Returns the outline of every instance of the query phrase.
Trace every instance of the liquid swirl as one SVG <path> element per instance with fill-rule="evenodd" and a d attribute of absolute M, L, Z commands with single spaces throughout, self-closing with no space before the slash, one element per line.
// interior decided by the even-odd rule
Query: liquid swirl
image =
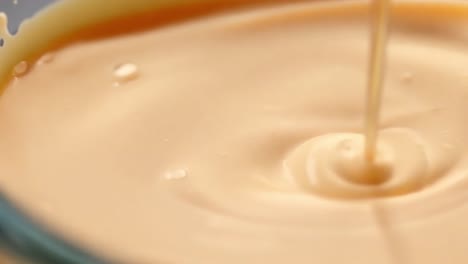
<path fill-rule="evenodd" d="M 366 198 L 401 195 L 420 190 L 427 182 L 427 178 L 430 173 L 428 163 L 428 157 L 420 138 L 411 131 L 404 129 L 395 129 L 382 131 L 381 140 L 378 144 L 374 166 L 369 167 L 364 158 L 364 143 L 363 136 L 359 134 L 331 134 L 317 137 L 306 142 L 295 149 L 286 159 L 284 165 L 286 175 L 303 189 L 319 195 L 340 198 Z"/>

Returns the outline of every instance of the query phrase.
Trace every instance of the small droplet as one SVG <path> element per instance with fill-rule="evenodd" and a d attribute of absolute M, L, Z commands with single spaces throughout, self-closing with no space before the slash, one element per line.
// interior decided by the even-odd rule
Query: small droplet
<path fill-rule="evenodd" d="M 42 56 L 41 56 L 37 62 L 38 65 L 41 65 L 46 64 L 52 62 L 54 57 L 53 54 L 49 53 L 47 53 Z"/>
<path fill-rule="evenodd" d="M 188 175 L 188 174 L 187 170 L 181 169 L 177 169 L 179 170 L 174 170 L 166 172 L 163 177 L 164 179 L 169 180 L 179 180 L 187 177 Z"/>
<path fill-rule="evenodd" d="M 16 5 L 18 4 L 18 0 L 13 0 L 13 4 Z"/>
<path fill-rule="evenodd" d="M 115 67 L 114 71 L 113 71 L 115 79 L 118 84 L 117 86 L 122 83 L 130 81 L 136 79 L 138 75 L 138 68 L 135 64 L 127 63 L 126 64 L 122 64 Z M 115 87 L 115 82 L 114 85 Z"/>
<path fill-rule="evenodd" d="M 412 83 L 414 79 L 414 74 L 410 72 L 406 72 L 403 74 L 402 75 L 400 79 L 402 83 L 407 84 Z"/>
<path fill-rule="evenodd" d="M 28 62 L 24 61 L 19 62 L 14 68 L 14 74 L 16 77 L 20 77 L 26 74 L 29 68 Z"/>
<path fill-rule="evenodd" d="M 3 43 L 9 35 L 8 26 L 7 28 L 8 23 L 6 22 L 8 22 L 6 14 L 0 11 L 0 40 L 1 38 Z"/>

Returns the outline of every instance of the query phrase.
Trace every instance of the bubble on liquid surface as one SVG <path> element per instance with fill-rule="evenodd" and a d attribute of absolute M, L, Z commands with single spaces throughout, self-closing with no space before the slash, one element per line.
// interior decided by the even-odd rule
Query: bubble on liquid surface
<path fill-rule="evenodd" d="M 187 170 L 183 169 L 179 169 L 175 170 L 167 171 L 163 176 L 164 179 L 169 180 L 178 180 L 186 178 L 188 175 L 188 174 Z"/>
<path fill-rule="evenodd" d="M 28 62 L 26 61 L 21 61 L 15 66 L 13 70 L 13 74 L 17 77 L 20 77 L 24 75 L 28 72 L 29 66 Z"/>
<path fill-rule="evenodd" d="M 128 82 L 133 80 L 137 78 L 138 76 L 139 71 L 137 65 L 130 63 L 124 63 L 126 64 L 121 64 L 115 67 L 113 72 L 114 76 L 117 86 L 122 83 Z"/>
<path fill-rule="evenodd" d="M 50 53 L 45 53 L 47 54 L 42 55 L 37 62 L 38 66 L 39 65 L 47 64 L 53 61 L 54 57 L 54 55 Z"/>

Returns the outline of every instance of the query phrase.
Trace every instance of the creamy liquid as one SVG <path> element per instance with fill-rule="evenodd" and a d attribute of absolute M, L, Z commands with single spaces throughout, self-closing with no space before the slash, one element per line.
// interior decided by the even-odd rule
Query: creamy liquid
<path fill-rule="evenodd" d="M 466 68 L 468 57 L 468 20 L 459 19 L 467 6 L 451 4 L 411 4 L 399 6 L 395 13 L 392 36 L 388 48 L 388 62 L 379 138 L 373 162 L 379 184 L 370 185 L 361 178 L 365 145 L 362 128 L 365 105 L 369 23 L 365 4 L 352 1 L 287 5 L 213 17 L 172 26 L 89 41 L 74 42 L 39 59 L 35 65 L 18 64 L 0 102 L 0 184 L 5 192 L 47 226 L 88 247 L 132 263 L 299 263 L 373 263 L 466 263 L 468 238 L 467 171 L 468 124 L 463 121 L 467 111 L 468 83 Z"/>
<path fill-rule="evenodd" d="M 7 29 L 7 17 L 4 13 L 0 12 L 0 46 L 2 46 L 4 41 L 9 35 Z"/>
<path fill-rule="evenodd" d="M 389 24 L 390 0 L 375 0 L 370 4 L 372 5 L 370 10 L 372 19 L 371 24 L 371 37 L 369 65 L 368 83 L 366 115 L 365 132 L 365 150 L 364 155 L 371 168 L 375 160 L 375 156 L 378 134 L 382 92 L 383 77 L 385 70 L 385 59 L 387 43 L 387 37 Z"/>

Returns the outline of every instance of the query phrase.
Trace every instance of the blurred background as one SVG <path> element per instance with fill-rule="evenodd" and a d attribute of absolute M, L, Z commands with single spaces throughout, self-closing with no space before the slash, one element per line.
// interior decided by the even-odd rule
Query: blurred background
<path fill-rule="evenodd" d="M 14 34 L 17 30 L 18 26 L 23 19 L 30 17 L 35 13 L 41 8 L 54 1 L 55 0 L 0 0 L 0 12 L 3 12 L 7 14 L 9 20 L 9 24 L 8 26 L 10 33 Z"/>

